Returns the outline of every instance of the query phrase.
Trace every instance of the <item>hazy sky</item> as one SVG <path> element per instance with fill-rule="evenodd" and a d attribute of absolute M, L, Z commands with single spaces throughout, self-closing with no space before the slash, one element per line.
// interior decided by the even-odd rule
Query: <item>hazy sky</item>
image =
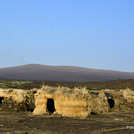
<path fill-rule="evenodd" d="M 50 65 L 59 65 L 78 66 L 99 69 L 116 70 L 121 71 L 134 72 L 134 0 L 0 0 L 0 68 L 19 65 L 35 63 L 39 64 Z"/>

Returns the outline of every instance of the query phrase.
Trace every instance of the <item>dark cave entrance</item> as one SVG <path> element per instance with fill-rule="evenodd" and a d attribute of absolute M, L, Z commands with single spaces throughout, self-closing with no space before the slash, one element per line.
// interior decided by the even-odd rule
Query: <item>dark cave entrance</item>
<path fill-rule="evenodd" d="M 0 97 L 0 103 L 1 105 L 3 98 L 4 100 L 4 97 Z"/>
<path fill-rule="evenodd" d="M 113 96 L 108 93 L 105 93 L 106 96 L 109 104 L 110 108 L 113 108 L 115 106 L 115 102 L 113 98 Z"/>
<path fill-rule="evenodd" d="M 50 114 L 54 113 L 55 110 L 54 101 L 52 98 L 48 98 L 47 101 L 47 109 L 46 109 L 48 113 L 49 111 L 49 115 Z"/>
<path fill-rule="evenodd" d="M 114 107 L 115 103 L 113 99 L 108 99 L 108 101 L 110 108 Z"/>

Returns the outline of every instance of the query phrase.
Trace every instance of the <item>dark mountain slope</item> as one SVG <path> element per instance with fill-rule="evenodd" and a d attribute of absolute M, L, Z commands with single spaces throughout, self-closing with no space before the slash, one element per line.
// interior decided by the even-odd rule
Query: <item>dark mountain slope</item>
<path fill-rule="evenodd" d="M 134 73 L 121 72 L 117 71 L 101 70 L 84 68 L 80 67 L 64 66 L 54 66 L 42 65 L 34 64 L 31 64 L 27 65 L 19 66 L 15 67 L 11 67 L 0 69 L 0 79 L 5 79 L 24 80 L 28 80 L 47 81 L 75 81 L 80 82 L 97 81 L 106 81 L 122 79 L 134 79 Z"/>

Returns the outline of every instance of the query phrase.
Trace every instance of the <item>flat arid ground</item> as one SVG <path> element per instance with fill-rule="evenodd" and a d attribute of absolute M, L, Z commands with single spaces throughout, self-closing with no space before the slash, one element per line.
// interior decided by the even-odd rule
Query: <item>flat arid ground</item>
<path fill-rule="evenodd" d="M 15 111 L 10 112 L 10 109 L 4 109 L 6 111 L 0 111 L 0 134 L 134 134 L 134 104 L 132 103 L 128 103 L 124 105 L 123 111 L 119 109 L 121 111 L 115 112 L 111 111 L 111 112 L 100 114 L 96 114 L 94 115 L 93 113 L 88 117 L 84 119 L 76 118 L 63 117 L 60 115 L 56 114 L 48 115 L 50 114 L 38 115 L 33 115 L 32 112 L 13 112 Z M 35 88 L 37 83 L 37 87 L 38 87 L 42 86 L 42 82 L 38 83 L 23 81 L 3 81 L 2 79 L 1 84 L 1 88 L 7 88 L 11 87 L 14 88 L 31 89 L 33 85 Z M 132 89 L 134 89 L 133 80 L 127 80 L 129 81 L 124 80 L 121 85 L 120 81 L 109 82 L 103 83 L 102 81 L 102 86 L 99 82 L 100 87 L 98 89 L 100 89 L 105 86 L 112 87 L 109 89 L 111 89 L 115 87 L 120 83 L 120 87 L 125 88 L 127 87 L 125 86 L 132 87 Z M 89 83 L 92 85 L 85 85 L 87 83 L 81 83 L 84 85 L 88 88 L 86 89 L 93 91 L 92 88 L 93 88 L 97 89 L 97 88 L 93 86 L 98 83 L 97 82 L 93 83 Z M 71 85 L 72 89 L 75 85 L 75 83 L 69 83 L 74 85 Z M 69 85 L 68 82 L 67 84 L 66 82 L 64 86 Z M 53 82 L 49 84 L 53 85 Z M 64 83 L 60 83 L 61 86 Z M 20 87 L 24 85 L 24 88 Z M 9 108 L 10 108 L 10 102 L 9 104 Z M 3 103 L 3 107 L 5 103 Z M 117 101 L 120 102 L 120 100 Z M 13 107 L 16 108 L 18 107 Z"/>
<path fill-rule="evenodd" d="M 70 134 L 119 134 L 133 134 L 134 132 L 134 111 L 130 111 L 128 112 L 113 112 L 102 114 L 91 115 L 87 118 L 83 119 L 77 118 L 72 118 L 62 117 L 59 115 L 46 115 L 36 116 L 31 113 L 18 113 L 0 112 L 0 134 Z"/>

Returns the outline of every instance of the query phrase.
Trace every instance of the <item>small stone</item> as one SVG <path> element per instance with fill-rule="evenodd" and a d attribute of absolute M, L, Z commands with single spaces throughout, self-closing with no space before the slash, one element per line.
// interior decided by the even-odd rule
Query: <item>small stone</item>
<path fill-rule="evenodd" d="M 123 119 L 120 119 L 120 121 L 123 121 Z"/>
<path fill-rule="evenodd" d="M 114 119 L 117 121 L 119 121 L 119 119 L 117 118 Z"/>

